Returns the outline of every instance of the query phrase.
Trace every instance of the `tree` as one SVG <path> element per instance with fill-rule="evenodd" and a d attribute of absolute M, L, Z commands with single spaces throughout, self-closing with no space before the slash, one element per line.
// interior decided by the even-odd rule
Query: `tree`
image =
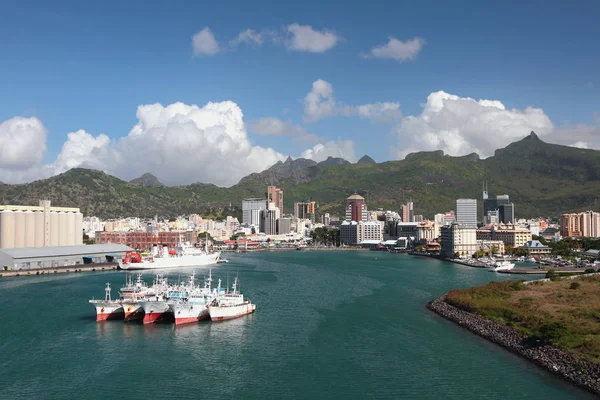
<path fill-rule="evenodd" d="M 214 242 L 214 238 L 207 232 L 206 231 L 198 234 L 198 239 L 201 240 L 207 240 L 207 239 L 212 242 Z"/>
<path fill-rule="evenodd" d="M 544 325 L 540 329 L 540 336 L 545 342 L 550 343 L 555 343 L 561 339 L 567 333 L 567 329 L 563 323 L 559 322 L 552 322 Z"/>
<path fill-rule="evenodd" d="M 547 271 L 546 278 L 551 280 L 553 281 L 558 279 L 558 275 L 555 270 L 556 269 L 550 269 Z"/>
<path fill-rule="evenodd" d="M 460 254 L 459 252 L 455 252 L 453 256 L 453 258 L 458 259 L 456 258 L 460 258 Z"/>
<path fill-rule="evenodd" d="M 505 252 L 510 255 L 513 255 L 515 250 L 514 247 L 509 245 L 505 247 Z"/>

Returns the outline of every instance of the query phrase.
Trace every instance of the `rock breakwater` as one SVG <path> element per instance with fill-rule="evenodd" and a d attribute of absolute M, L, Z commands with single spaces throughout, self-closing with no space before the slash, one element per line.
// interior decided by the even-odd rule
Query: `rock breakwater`
<path fill-rule="evenodd" d="M 483 317 L 460 309 L 445 302 L 445 296 L 429 301 L 427 308 L 448 320 L 452 321 L 474 333 L 505 348 L 514 353 L 533 362 L 539 366 L 571 382 L 580 387 L 600 396 L 600 365 L 571 352 L 562 350 L 555 346 L 546 344 L 530 344 L 526 341 L 527 337 L 515 330 L 499 322 L 487 319 Z"/>

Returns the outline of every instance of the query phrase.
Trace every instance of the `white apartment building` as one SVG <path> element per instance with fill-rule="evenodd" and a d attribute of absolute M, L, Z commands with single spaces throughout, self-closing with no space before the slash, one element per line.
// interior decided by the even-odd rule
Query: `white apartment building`
<path fill-rule="evenodd" d="M 480 248 L 477 239 L 477 228 L 472 226 L 462 225 L 455 222 L 449 225 L 443 226 L 441 229 L 441 247 L 440 256 L 443 258 L 453 258 L 456 253 L 462 258 L 467 258 L 472 256 Z"/>

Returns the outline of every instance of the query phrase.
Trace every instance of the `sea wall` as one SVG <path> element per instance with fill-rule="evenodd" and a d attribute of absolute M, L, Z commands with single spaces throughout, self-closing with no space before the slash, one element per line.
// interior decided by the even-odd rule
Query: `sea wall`
<path fill-rule="evenodd" d="M 487 319 L 481 316 L 461 310 L 445 302 L 443 296 L 432 301 L 427 304 L 428 309 L 482 337 L 499 345 L 516 354 L 533 362 L 539 366 L 571 382 L 580 387 L 600 396 L 600 365 L 570 352 L 562 350 L 552 345 L 545 345 L 529 346 L 524 343 L 525 336 L 511 328 L 499 322 Z"/>

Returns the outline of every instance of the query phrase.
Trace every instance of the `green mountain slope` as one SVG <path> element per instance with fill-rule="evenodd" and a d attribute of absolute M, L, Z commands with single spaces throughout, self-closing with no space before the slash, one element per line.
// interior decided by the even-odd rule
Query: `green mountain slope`
<path fill-rule="evenodd" d="M 74 169 L 52 178 L 21 185 L 0 184 L 0 201 L 5 204 L 37 204 L 40 199 L 50 199 L 56 206 L 76 206 L 81 208 L 85 215 L 96 215 L 103 218 L 126 216 L 150 217 L 156 215 L 168 217 L 195 212 L 216 216 L 239 213 L 242 199 L 248 197 L 264 197 L 267 184 L 275 184 L 285 190 L 285 211 L 290 213 L 294 202 L 310 199 L 317 201 L 320 213 L 329 212 L 342 216 L 346 197 L 355 191 L 365 196 L 370 210 L 379 208 L 397 210 L 402 203 L 412 200 L 415 204 L 415 213 L 430 217 L 435 213 L 451 210 L 457 197 L 481 199 L 482 182 L 487 180 L 490 194 L 509 194 L 515 203 L 515 212 L 518 217 L 557 215 L 561 213 L 596 208 L 596 201 L 600 188 L 600 151 L 581 149 L 545 143 L 533 133 L 524 139 L 497 151 L 493 157 L 482 160 L 475 154 L 459 157 L 446 156 L 440 151 L 409 154 L 404 160 L 379 163 L 366 163 L 329 165 L 302 159 L 280 162 L 262 173 L 248 175 L 231 188 L 199 183 L 175 187 L 158 186 L 152 187 L 129 183 L 99 171 L 83 169 Z"/>

